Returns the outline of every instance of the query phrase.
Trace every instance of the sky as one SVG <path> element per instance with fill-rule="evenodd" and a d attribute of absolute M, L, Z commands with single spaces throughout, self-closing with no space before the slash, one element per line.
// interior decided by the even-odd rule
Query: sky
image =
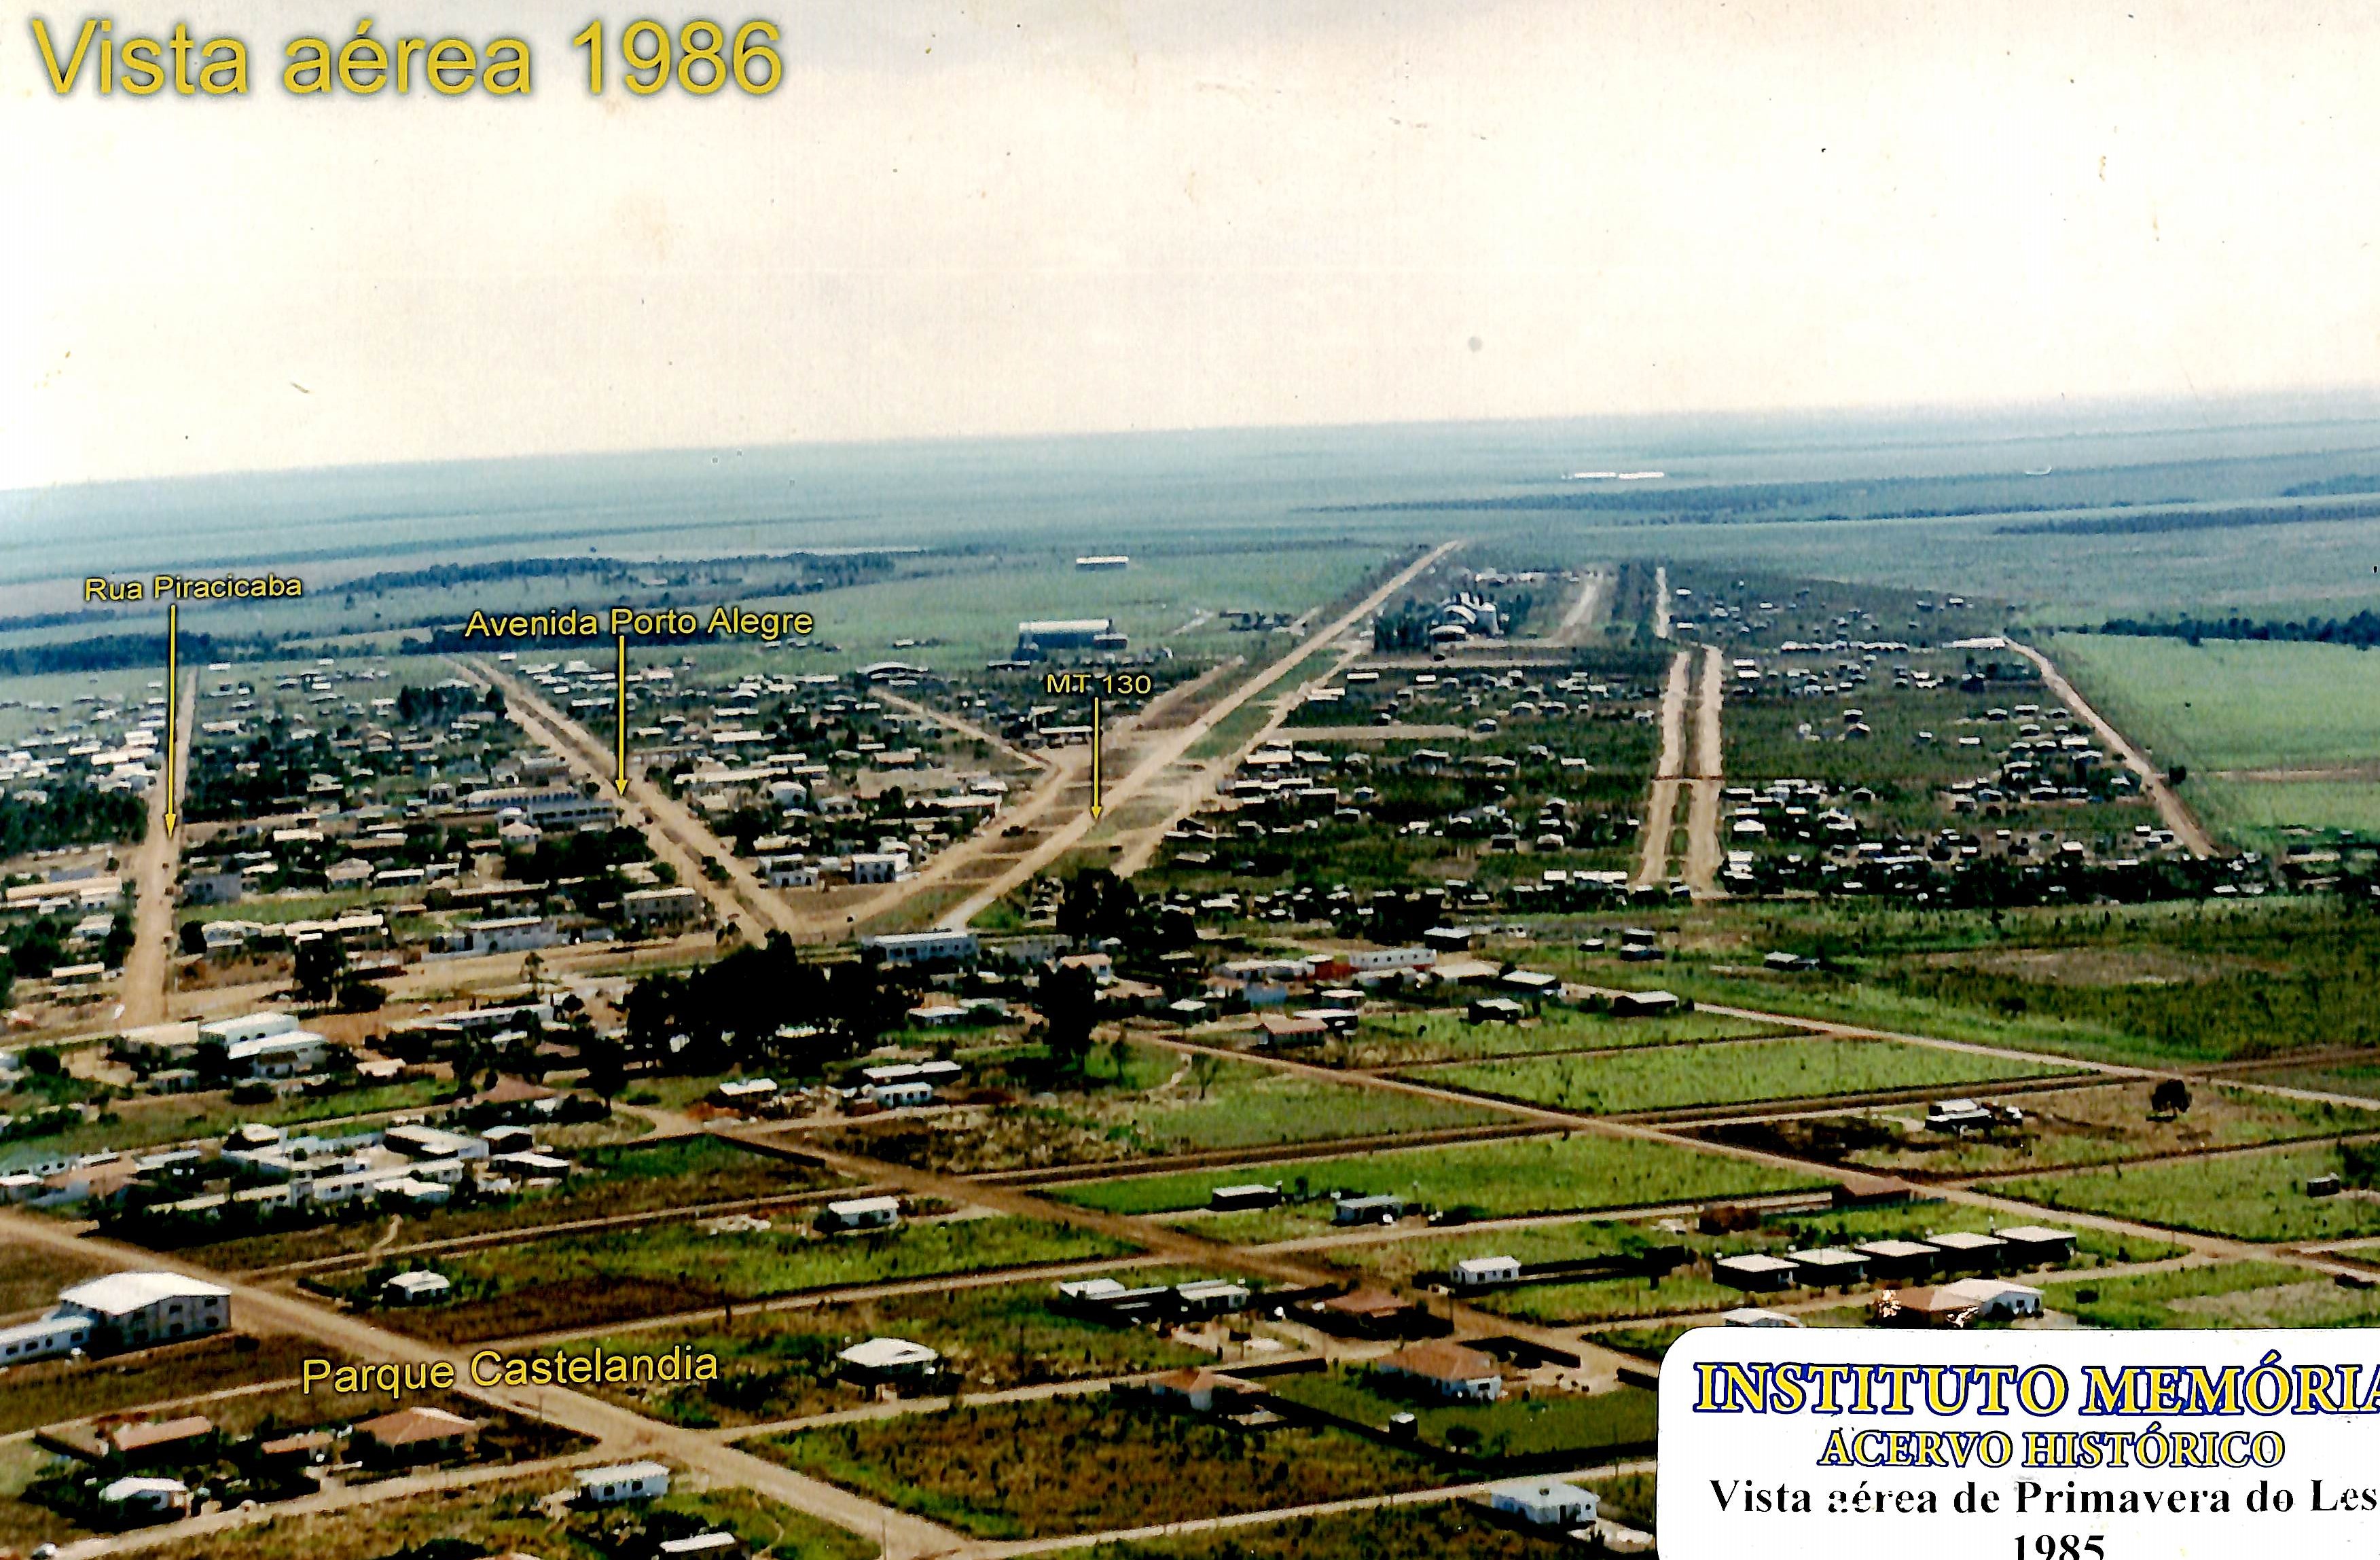
<path fill-rule="evenodd" d="M 2368 91 L 2380 11 L 2328 4 L 1297 4 L 1276 0 L 947 6 L 885 0 L 754 0 L 783 25 L 787 79 L 771 97 L 589 94 L 576 33 L 591 5 L 418 4 L 376 18 L 376 36 L 521 33 L 535 59 L 528 98 L 292 98 L 279 87 L 282 45 L 305 32 L 347 37 L 358 13 L 316 3 L 113 10 L 114 32 L 228 30 L 250 46 L 255 81 L 243 100 L 52 93 L 23 9 L 0 7 L 0 203 L 15 231 L 0 253 L 0 489 L 200 472 L 579 451 L 1123 429 L 1786 408 L 1931 406 L 2370 386 L 2380 374 L 2379 95 Z"/>

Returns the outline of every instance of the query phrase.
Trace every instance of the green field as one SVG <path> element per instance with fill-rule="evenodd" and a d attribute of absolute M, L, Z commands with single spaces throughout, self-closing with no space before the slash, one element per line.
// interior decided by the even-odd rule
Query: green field
<path fill-rule="evenodd" d="M 1577 1553 L 1566 1538 L 1528 1533 L 1490 1522 L 1467 1502 L 1455 1501 L 1433 1505 L 1407 1505 L 1392 1509 L 1366 1509 L 1275 1523 L 1238 1525 L 1225 1530 L 1189 1533 L 1169 1539 L 1099 1545 L 1097 1560 L 1561 1560 Z M 1618 1511 L 1609 1498 L 1605 1509 Z"/>
<path fill-rule="evenodd" d="M 2380 1233 L 2380 1201 L 2351 1194 L 2318 1198 L 2306 1196 L 2302 1186 L 2309 1178 L 2340 1171 L 2339 1153 L 2328 1146 L 2309 1146 L 2270 1152 L 2236 1154 L 1995 1182 L 1993 1191 L 2032 1202 L 2264 1242 L 2334 1240 Z"/>
<path fill-rule="evenodd" d="M 766 1231 L 705 1234 L 692 1223 L 656 1225 L 443 1257 L 434 1265 L 453 1279 L 457 1297 L 452 1303 L 389 1311 L 386 1324 L 427 1338 L 455 1341 L 581 1327 L 811 1289 L 1131 1254 L 1135 1248 L 1109 1238 L 1036 1219 L 986 1217 L 914 1224 L 887 1234 L 819 1237 L 793 1217 Z"/>
<path fill-rule="evenodd" d="M 2267 842 L 2285 827 L 2380 832 L 2380 659 L 2344 646 L 2210 640 L 2197 647 L 2171 638 L 2069 635 L 2058 636 L 2047 649 L 2101 712 L 2152 750 L 2161 765 L 2186 764 L 2192 774 L 2181 792 L 2216 828 L 2251 842 Z M 2296 771 L 2300 778 L 2274 779 L 2274 771 Z"/>
<path fill-rule="evenodd" d="M 1161 1213 L 1205 1207 L 1214 1186 L 1264 1181 L 1365 1193 L 1402 1194 L 1444 1207 L 1467 1206 L 1489 1216 L 1659 1204 L 1822 1185 L 1820 1179 L 1669 1145 L 1580 1133 L 1562 1137 L 1430 1148 L 1316 1161 L 1234 1166 L 1227 1169 L 1118 1179 L 1056 1188 L 1049 1194 L 1068 1202 L 1125 1214 Z M 1276 1213 L 1305 1227 L 1330 1220 L 1330 1203 L 1324 1200 Z"/>
<path fill-rule="evenodd" d="M 978 1538 L 1026 1538 L 1131 1527 L 1430 1487 L 1441 1480 L 1437 1468 L 1417 1457 L 1336 1430 L 1281 1424 L 1258 1433 L 1111 1395 L 960 1408 L 938 1414 L 823 1426 L 749 1444 L 759 1454 Z"/>
<path fill-rule="evenodd" d="M 1342 1365 L 1326 1372 L 1283 1375 L 1268 1384 L 1275 1395 L 1356 1426 L 1383 1431 L 1393 1414 L 1412 1411 L 1419 1441 L 1432 1448 L 1463 1450 L 1488 1466 L 1507 1459 L 1560 1455 L 1585 1463 L 1610 1459 L 1629 1448 L 1649 1448 L 1656 1437 L 1657 1405 L 1653 1392 L 1630 1386 L 1591 1395 L 1553 1392 L 1512 1393 L 1494 1403 L 1453 1405 L 1415 1397 L 1363 1367 Z"/>
<path fill-rule="evenodd" d="M 1688 1046 L 1601 1057 L 1500 1060 L 1431 1070 L 1429 1081 L 1566 1109 L 1604 1114 L 1668 1109 L 1694 1105 L 1812 1097 L 1917 1088 L 1938 1088 L 2052 1075 L 2062 1069 L 2017 1059 L 1889 1041 L 1791 1037 L 1711 1046 Z"/>
<path fill-rule="evenodd" d="M 1148 1153 L 1178 1153 L 1496 1124 L 1511 1119 L 1492 1107 L 1434 1099 L 1386 1089 L 1340 1083 L 1254 1062 L 1182 1058 L 1159 1047 L 1144 1047 L 1174 1070 L 1148 1097 L 1118 1109 L 1116 1117 Z"/>
<path fill-rule="evenodd" d="M 1695 1011 L 1662 1018 L 1616 1019 L 1591 1011 L 1549 1005 L 1536 1017 L 1517 1024 L 1468 1022 L 1462 1012 L 1444 1009 L 1366 1015 L 1353 1037 L 1330 1042 L 1317 1050 L 1318 1058 L 1354 1067 L 1376 1068 L 1475 1059 L 1499 1056 L 1659 1046 L 1687 1041 L 1742 1038 L 1791 1033 L 1787 1027 Z"/>
<path fill-rule="evenodd" d="M 2046 1305 L 2072 1314 L 2085 1325 L 2123 1330 L 2170 1328 L 2302 1328 L 2380 1325 L 2380 1291 L 2352 1289 L 2335 1284 L 2327 1275 L 2271 1263 L 2231 1262 L 2152 1273 L 2127 1275 L 2046 1286 Z"/>

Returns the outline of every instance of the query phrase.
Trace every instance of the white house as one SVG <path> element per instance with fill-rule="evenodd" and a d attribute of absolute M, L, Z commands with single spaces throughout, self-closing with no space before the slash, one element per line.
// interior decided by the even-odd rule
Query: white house
<path fill-rule="evenodd" d="M 1594 1493 L 1560 1481 L 1522 1480 L 1492 1485 L 1488 1492 L 1492 1509 L 1513 1514 L 1535 1525 L 1557 1525 L 1566 1530 L 1590 1526 L 1597 1520 L 1599 1497 Z"/>
<path fill-rule="evenodd" d="M 300 1029 L 293 1029 L 285 1032 L 234 1040 L 225 1045 L 225 1057 L 231 1072 L 251 1079 L 272 1079 L 296 1077 L 319 1070 L 330 1054 L 330 1043 L 323 1036 Z"/>
<path fill-rule="evenodd" d="M 841 1350 L 837 1357 L 846 1370 L 855 1374 L 872 1380 L 895 1380 L 922 1378 L 935 1373 L 941 1356 L 929 1347 L 897 1338 L 875 1337 Z"/>
<path fill-rule="evenodd" d="M 591 1504 L 607 1504 L 654 1499 L 668 1494 L 672 1471 L 662 1463 L 645 1460 L 578 1469 L 575 1477 L 579 1500 Z"/>
<path fill-rule="evenodd" d="M 55 1316 L 84 1316 L 128 1346 L 225 1331 L 231 1323 L 228 1288 L 164 1272 L 125 1272 L 107 1275 L 61 1291 Z"/>
<path fill-rule="evenodd" d="M 1803 1324 L 1791 1315 L 1768 1309 L 1747 1307 L 1730 1310 L 1721 1314 L 1722 1324 L 1729 1326 L 1767 1327 L 1799 1327 Z"/>
<path fill-rule="evenodd" d="M 133 1476 L 117 1479 L 100 1489 L 98 1498 L 103 1507 L 127 1519 L 164 1519 L 188 1515 L 191 1503 L 190 1490 L 182 1481 L 167 1478 Z"/>
<path fill-rule="evenodd" d="M 900 1200 L 893 1195 L 831 1202 L 826 1204 L 820 1223 L 828 1228 L 858 1229 L 888 1227 L 899 1222 Z"/>
<path fill-rule="evenodd" d="M 382 1289 L 395 1303 L 419 1303 L 437 1299 L 451 1292 L 451 1281 L 443 1275 L 430 1271 L 415 1270 L 394 1275 L 382 1282 Z"/>
<path fill-rule="evenodd" d="M 889 1108 L 929 1105 L 934 1102 L 935 1093 L 932 1084 L 922 1080 L 909 1080 L 898 1082 L 868 1084 L 864 1091 L 867 1096 L 880 1107 Z"/>
<path fill-rule="evenodd" d="M 89 1316 L 53 1314 L 34 1321 L 0 1328 L 0 1368 L 43 1359 L 62 1357 L 78 1348 L 88 1347 L 93 1325 Z"/>
<path fill-rule="evenodd" d="M 1523 1264 L 1515 1258 L 1506 1254 L 1461 1260 L 1454 1264 L 1450 1276 L 1455 1286 L 1469 1287 L 1517 1281 L 1521 1276 Z"/>
<path fill-rule="evenodd" d="M 1993 1320 L 2039 1316 L 2043 1312 L 2044 1293 L 2039 1288 L 2002 1279 L 1985 1277 L 1969 1277 L 1937 1287 L 1937 1300 L 1974 1307 L 1975 1320 Z"/>

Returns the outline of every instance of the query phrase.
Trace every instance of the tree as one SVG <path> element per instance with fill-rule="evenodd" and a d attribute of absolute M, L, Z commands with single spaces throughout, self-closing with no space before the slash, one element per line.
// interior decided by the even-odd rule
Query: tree
<path fill-rule="evenodd" d="M 204 924 L 196 921 L 183 923 L 178 933 L 178 942 L 181 952 L 187 955 L 203 955 L 207 950 Z"/>
<path fill-rule="evenodd" d="M 1087 968 L 1062 966 L 1042 977 L 1039 995 L 1045 1041 L 1052 1059 L 1062 1069 L 1080 1072 L 1089 1051 L 1097 1021 L 1097 995 L 1095 979 Z"/>
<path fill-rule="evenodd" d="M 2186 1083 L 2179 1078 L 2168 1078 L 2159 1082 L 2153 1089 L 2150 1102 L 2153 1115 L 2168 1118 L 2180 1116 L 2188 1111 L 2192 1101 Z"/>
<path fill-rule="evenodd" d="M 589 1032 L 580 1039 L 579 1056 L 586 1068 L 582 1084 L 600 1097 L 608 1108 L 625 1085 L 625 1055 L 617 1038 Z"/>
<path fill-rule="evenodd" d="M 345 948 L 335 937 L 319 934 L 298 944 L 295 958 L 294 981 L 299 1000 L 315 1005 L 326 1005 L 334 999 L 347 961 Z"/>

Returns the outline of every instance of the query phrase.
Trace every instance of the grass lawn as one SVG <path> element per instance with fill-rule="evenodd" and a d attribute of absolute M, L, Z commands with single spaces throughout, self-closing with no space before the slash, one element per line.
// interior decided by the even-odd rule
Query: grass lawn
<path fill-rule="evenodd" d="M 602 1340 L 600 1347 L 617 1351 L 661 1351 L 678 1345 L 720 1357 L 721 1379 L 710 1384 L 592 1389 L 672 1423 L 701 1428 L 747 1425 L 856 1407 L 869 1400 L 866 1391 L 839 1378 L 836 1352 L 872 1336 L 895 1336 L 933 1347 L 944 1357 L 943 1392 L 953 1372 L 962 1376 L 968 1391 L 997 1390 L 1041 1383 L 1129 1374 L 1208 1361 L 1211 1357 L 1140 1326 L 1109 1326 L 1074 1317 L 1054 1308 L 1051 1285 L 1033 1283 L 760 1312 L 738 1318 L 731 1328 L 714 1322 L 634 1333 Z M 1127 1280 L 1135 1284 L 1181 1281 L 1211 1275 L 1138 1270 Z"/>
<path fill-rule="evenodd" d="M 2333 1147 L 2317 1145 L 2028 1178 L 1995 1183 L 1993 1191 L 2029 1201 L 2256 1241 L 2331 1240 L 2380 1232 L 2380 1201 L 2353 1193 L 2316 1199 L 2302 1191 L 2307 1178 L 2339 1172 L 2339 1155 Z"/>
<path fill-rule="evenodd" d="M 1487 1520 L 1468 1503 L 1451 1502 L 1351 1512 L 1185 1535 L 1171 1539 L 1099 1546 L 1093 1554 L 1100 1560 L 1557 1560 L 1578 1553 L 1565 1539 L 1524 1533 Z"/>
<path fill-rule="evenodd" d="M 1461 1011 L 1439 1010 L 1395 1012 L 1366 1017 L 1351 1038 L 1330 1042 L 1317 1052 L 1318 1058 L 1353 1067 L 1392 1067 L 1511 1055 L 1666 1045 L 1687 1041 L 1782 1034 L 1791 1032 L 1781 1026 L 1700 1012 L 1657 1018 L 1623 1019 L 1549 1005 L 1537 1018 L 1518 1024 L 1468 1023 Z"/>
<path fill-rule="evenodd" d="M 577 1170 L 559 1188 L 472 1206 L 406 1215 L 399 1228 L 399 1244 L 436 1240 L 582 1220 L 764 1198 L 797 1196 L 841 1183 L 836 1175 L 706 1135 L 588 1148 L 573 1153 Z M 388 1220 L 378 1216 L 288 1231 L 219 1240 L 188 1249 L 193 1261 L 232 1270 L 364 1252 L 386 1234 Z"/>
<path fill-rule="evenodd" d="M 1709 1046 L 1678 1046 L 1601 1057 L 1509 1059 L 1430 1070 L 1429 1081 L 1563 1108 L 1600 1114 L 1668 1109 L 1685 1106 L 1832 1095 L 1920 1087 L 1943 1087 L 2049 1075 L 2060 1070 L 2053 1066 L 1890 1041 L 1796 1037 Z"/>
<path fill-rule="evenodd" d="M 2001 1096 L 2000 1103 L 2022 1107 L 2029 1119 L 2024 1126 L 1968 1137 L 1929 1132 L 1915 1107 L 1890 1107 L 1855 1115 L 1711 1129 L 1713 1139 L 1883 1171 L 1968 1175 L 2109 1163 L 2211 1147 L 2227 1147 L 2380 1130 L 2380 1112 L 2307 1101 L 2216 1084 L 2194 1084 L 2188 1111 L 2164 1119 L 2150 1110 L 2151 1082 L 2142 1082 Z"/>
<path fill-rule="evenodd" d="M 1339 1367 L 1328 1372 L 1281 1376 L 1267 1385 L 1276 1395 L 1353 1424 L 1380 1429 L 1398 1412 L 1414 1412 L 1419 1439 L 1430 1447 L 1467 1452 L 1489 1469 L 1504 1460 L 1552 1455 L 1575 1456 L 1581 1462 L 1609 1460 L 1632 1449 L 1649 1448 L 1657 1437 L 1657 1395 L 1642 1388 L 1621 1387 L 1599 1394 L 1540 1393 L 1510 1396 L 1494 1403 L 1452 1405 L 1407 1395 L 1363 1368 Z"/>
<path fill-rule="evenodd" d="M 467 1341 L 594 1325 L 810 1289 L 1130 1254 L 1135 1247 L 1055 1223 L 1008 1216 L 912 1224 L 890 1233 L 826 1237 L 790 1218 L 766 1231 L 706 1234 L 692 1222 L 648 1226 L 443 1257 L 434 1265 L 453 1279 L 457 1298 L 448 1304 L 387 1311 L 382 1315 L 388 1325 L 438 1341 Z"/>
<path fill-rule="evenodd" d="M 1467 1206 L 1492 1216 L 1657 1204 L 1783 1191 L 1824 1184 L 1816 1178 L 1662 1143 L 1621 1140 L 1583 1132 L 1558 1137 L 1436 1147 L 1309 1162 L 1232 1167 L 1227 1169 L 1117 1179 L 1052 1189 L 1050 1195 L 1080 1204 L 1129 1214 L 1150 1214 L 1204 1207 L 1212 1187 L 1268 1181 L 1368 1193 L 1402 1193 L 1444 1207 Z M 1305 1233 L 1331 1216 L 1327 1200 L 1285 1211 Z"/>
<path fill-rule="evenodd" d="M 1114 1395 L 953 1409 L 934 1414 L 824 1426 L 749 1444 L 761 1455 L 978 1538 L 1026 1538 L 1154 1524 L 1429 1487 L 1441 1479 L 1433 1463 L 1343 1432 L 1285 1424 L 1255 1433 Z"/>

